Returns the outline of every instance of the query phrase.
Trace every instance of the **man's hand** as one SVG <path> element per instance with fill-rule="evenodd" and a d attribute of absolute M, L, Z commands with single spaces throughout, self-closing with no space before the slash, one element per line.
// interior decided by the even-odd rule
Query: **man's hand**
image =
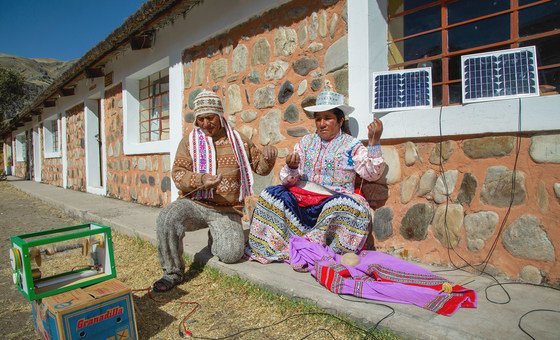
<path fill-rule="evenodd" d="M 277 148 L 271 145 L 266 145 L 263 149 L 263 155 L 266 161 L 267 160 L 275 160 L 277 156 L 278 153 Z"/>
<path fill-rule="evenodd" d="M 380 139 L 383 131 L 383 123 L 378 118 L 374 118 L 374 121 L 370 124 L 368 126 L 368 144 L 371 146 L 375 145 L 380 143 Z"/>
<path fill-rule="evenodd" d="M 296 169 L 298 168 L 300 163 L 300 159 L 299 154 L 295 153 L 291 153 L 287 155 L 286 159 L 286 163 L 290 169 Z"/>
<path fill-rule="evenodd" d="M 202 184 L 203 182 L 202 188 L 208 189 L 209 188 L 213 188 L 218 186 L 222 179 L 222 174 L 218 174 L 217 176 L 214 176 L 208 173 L 204 173 L 202 177 Z"/>

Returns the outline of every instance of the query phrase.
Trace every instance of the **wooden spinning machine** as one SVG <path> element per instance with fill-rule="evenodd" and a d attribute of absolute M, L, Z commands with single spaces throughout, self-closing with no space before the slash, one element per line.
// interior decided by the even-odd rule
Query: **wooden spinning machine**
<path fill-rule="evenodd" d="M 12 268 L 13 280 L 22 294 L 31 301 L 101 282 L 116 277 L 116 270 L 114 261 L 110 228 L 91 223 L 19 235 L 11 237 L 10 261 Z M 56 265 L 45 266 L 51 262 Z"/>

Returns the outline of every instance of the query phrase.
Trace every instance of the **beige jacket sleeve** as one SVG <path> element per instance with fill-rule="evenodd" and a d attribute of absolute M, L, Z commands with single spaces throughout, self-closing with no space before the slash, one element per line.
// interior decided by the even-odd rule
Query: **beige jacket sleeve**
<path fill-rule="evenodd" d="M 172 169 L 172 177 L 176 186 L 184 195 L 202 186 L 202 174 L 193 172 L 192 170 L 193 164 L 191 156 L 190 157 L 188 134 L 181 140 L 178 147 Z"/>

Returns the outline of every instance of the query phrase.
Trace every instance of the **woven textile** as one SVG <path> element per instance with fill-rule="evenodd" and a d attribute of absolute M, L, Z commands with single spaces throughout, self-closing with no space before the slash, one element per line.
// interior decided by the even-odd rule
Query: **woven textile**
<path fill-rule="evenodd" d="M 369 219 L 369 211 L 367 206 L 344 194 L 336 193 L 324 200 L 320 204 L 304 207 L 300 207 L 296 198 L 285 186 L 271 186 L 261 193 L 253 214 L 248 244 L 246 254 L 252 259 L 264 263 L 289 260 L 289 239 L 294 235 L 303 236 L 315 243 L 329 246 L 337 253 L 356 252 L 361 249 L 367 239 Z"/>
<path fill-rule="evenodd" d="M 340 263 L 341 256 L 335 253 L 330 249 L 311 242 L 301 237 L 293 236 L 290 241 L 290 263 L 296 272 L 307 268 L 312 275 L 322 285 L 334 293 L 339 294 L 351 295 L 366 299 L 415 305 L 439 314 L 448 316 L 453 314 L 460 308 L 477 308 L 477 296 L 475 291 L 458 285 L 453 286 L 451 293 L 442 292 L 442 286 L 447 280 L 421 267 L 381 252 L 364 250 L 359 255 L 359 264 L 355 266 L 345 266 Z"/>

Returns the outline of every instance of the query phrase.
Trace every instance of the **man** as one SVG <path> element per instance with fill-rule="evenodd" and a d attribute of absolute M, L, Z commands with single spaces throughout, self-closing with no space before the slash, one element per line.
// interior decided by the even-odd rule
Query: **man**
<path fill-rule="evenodd" d="M 222 102 L 214 92 L 202 91 L 194 100 L 195 127 L 179 144 L 173 166 L 172 173 L 173 180 L 180 193 L 180 198 L 163 209 L 157 219 L 158 254 L 164 274 L 153 286 L 154 292 L 165 292 L 182 282 L 185 268 L 183 258 L 183 239 L 186 231 L 194 231 L 208 226 L 212 240 L 211 253 L 225 263 L 236 263 L 243 256 L 245 240 L 241 222 L 241 208 L 245 197 L 252 194 L 253 171 L 260 175 L 267 175 L 273 168 L 278 150 L 273 146 L 265 146 L 262 152 L 248 139 L 230 127 L 224 118 Z"/>

